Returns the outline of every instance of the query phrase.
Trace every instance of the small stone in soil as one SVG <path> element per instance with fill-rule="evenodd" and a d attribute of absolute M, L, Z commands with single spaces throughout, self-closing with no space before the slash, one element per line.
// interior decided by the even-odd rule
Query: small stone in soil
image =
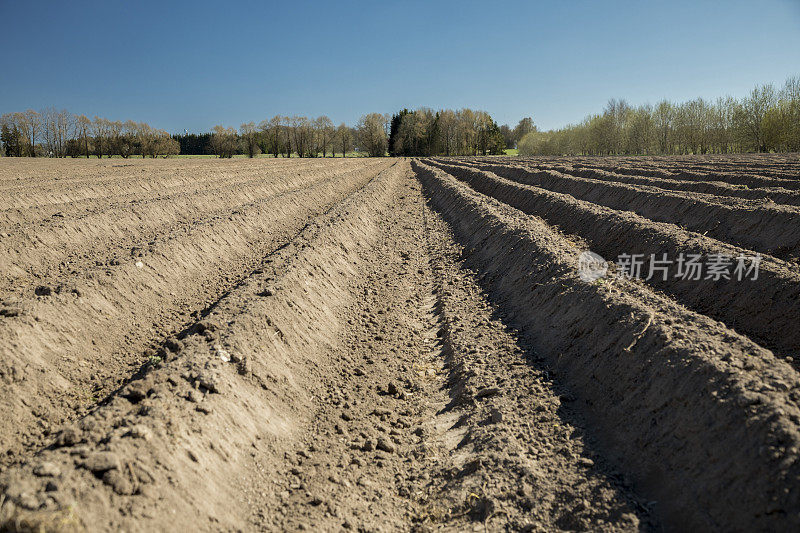
<path fill-rule="evenodd" d="M 396 450 L 395 445 L 386 439 L 381 437 L 377 442 L 377 449 L 384 451 L 388 453 L 392 453 Z"/>

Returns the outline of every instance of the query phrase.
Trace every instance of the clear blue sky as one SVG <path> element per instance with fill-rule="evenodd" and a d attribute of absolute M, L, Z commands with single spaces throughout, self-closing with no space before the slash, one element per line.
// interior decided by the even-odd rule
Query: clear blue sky
<path fill-rule="evenodd" d="M 500 123 L 512 124 L 529 114 L 540 128 L 555 128 L 601 110 L 609 97 L 622 97 L 634 104 L 725 95 L 742 96 L 757 83 L 782 83 L 789 75 L 800 74 L 800 0 L 726 1 L 560 1 L 542 2 L 396 1 L 283 2 L 106 0 L 34 1 L 0 0 L 0 113 L 53 106 L 84 114 L 142 121 L 170 131 L 206 131 L 218 123 L 235 126 L 281 114 L 329 115 L 334 122 L 354 123 L 361 114 L 418 106 L 486 109 Z"/>

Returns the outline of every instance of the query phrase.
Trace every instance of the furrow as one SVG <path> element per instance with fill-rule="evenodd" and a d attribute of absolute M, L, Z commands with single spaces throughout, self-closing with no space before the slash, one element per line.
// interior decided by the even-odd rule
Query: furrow
<path fill-rule="evenodd" d="M 684 192 L 694 192 L 713 196 L 732 197 L 756 201 L 761 204 L 772 202 L 778 204 L 791 205 L 796 206 L 800 205 L 800 191 L 771 187 L 752 188 L 727 184 L 723 181 L 686 181 L 664 178 L 655 178 L 617 173 L 600 169 L 590 168 L 576 168 L 570 165 L 536 164 L 532 167 L 538 170 L 546 170 L 555 171 L 563 174 L 617 183 L 622 183 L 655 187 L 660 189 Z"/>
<path fill-rule="evenodd" d="M 265 202 L 274 202 L 282 196 L 296 195 L 311 187 L 325 187 L 334 181 L 350 179 L 364 170 L 356 168 L 341 173 L 334 171 L 300 176 L 294 179 L 276 179 L 264 186 L 232 194 L 188 195 L 160 198 L 146 203 L 129 203 L 124 209 L 107 210 L 78 217 L 61 219 L 46 226 L 29 226 L 13 230 L 0 240 L 0 263 L 5 273 L 2 289 L 18 292 L 24 287 L 43 281 L 65 270 L 72 271 L 80 266 L 89 269 L 117 264 L 127 256 L 133 256 L 151 249 L 172 235 L 182 235 L 204 225 L 222 223 L 234 216 L 246 217 L 263 211 Z"/>
<path fill-rule="evenodd" d="M 792 330 L 800 317 L 800 273 L 796 266 L 768 256 L 761 257 L 757 279 L 751 279 L 754 275 L 724 279 L 691 279 L 677 277 L 677 258 L 698 255 L 706 258 L 716 253 L 733 258 L 757 256 L 753 251 L 734 247 L 699 234 L 687 232 L 671 224 L 653 222 L 636 215 L 594 205 L 569 196 L 514 182 L 488 172 L 436 164 L 477 191 L 492 197 L 528 214 L 537 216 L 568 234 L 586 241 L 588 248 L 613 262 L 622 254 L 643 254 L 642 272 L 648 274 L 652 256 L 661 259 L 665 256 L 673 261 L 664 280 L 663 272 L 656 271 L 648 283 L 673 297 L 693 310 L 724 322 L 727 326 L 750 337 L 760 344 L 784 356 L 796 358 L 800 355 L 800 337 L 784 334 Z"/>
<path fill-rule="evenodd" d="M 335 333 L 343 327 L 337 313 L 355 298 L 350 289 L 362 255 L 374 245 L 378 212 L 389 207 L 388 201 L 404 170 L 395 164 L 307 227 L 297 238 L 268 258 L 257 272 L 219 302 L 181 340 L 180 350 L 133 382 L 93 412 L 59 434 L 55 446 L 42 451 L 30 464 L 11 469 L 0 476 L 0 488 L 13 512 L 25 516 L 57 516 L 71 506 L 81 526 L 93 530 L 196 528 L 235 529 L 246 527 L 250 509 L 241 492 L 240 480 L 249 478 L 257 466 L 254 457 L 263 459 L 275 470 L 298 435 L 298 424 L 312 402 L 301 377 L 314 371 L 317 354 L 336 342 Z M 57 490 L 32 472 L 45 463 L 60 470 Z M 126 507 L 126 513 L 107 513 L 108 507 Z"/>
<path fill-rule="evenodd" d="M 568 385 L 599 436 L 607 456 L 633 477 L 636 487 L 657 502 L 655 509 L 667 526 L 677 529 L 795 529 L 798 525 L 800 462 L 800 409 L 797 404 L 798 377 L 795 371 L 770 353 L 718 323 L 690 311 L 636 283 L 622 280 L 613 287 L 581 281 L 575 268 L 580 249 L 543 222 L 470 189 L 442 171 L 413 162 L 431 200 L 466 249 L 465 265 L 480 272 L 491 296 L 509 315 L 509 321 L 526 334 L 537 354 L 551 364 L 557 377 Z"/>
<path fill-rule="evenodd" d="M 634 212 L 653 221 L 675 223 L 691 231 L 701 233 L 721 241 L 785 259 L 796 261 L 800 256 L 800 208 L 770 204 L 757 205 L 734 199 L 665 191 L 652 187 L 624 184 L 571 176 L 552 171 L 532 171 L 517 167 L 485 164 L 482 168 L 514 181 L 573 196 L 578 199 L 614 209 Z"/>
<path fill-rule="evenodd" d="M 235 213 L 183 229 L 116 266 L 90 269 L 56 278 L 46 288 L 48 292 L 25 293 L 19 298 L 4 297 L 4 304 L 20 310 L 18 316 L 0 317 L 0 375 L 3 392 L 0 402 L 7 415 L 0 423 L 0 431 L 11 433 L 10 427 L 19 427 L 15 439 L 4 442 L 5 461 L 14 461 L 24 447 L 36 445 L 54 427 L 85 409 L 130 377 L 148 356 L 143 354 L 152 344 L 181 329 L 190 319 L 190 312 L 200 310 L 229 290 L 265 256 L 283 244 L 305 225 L 310 218 L 318 215 L 367 182 L 389 163 L 367 165 L 359 172 L 352 172 L 334 180 L 324 180 L 302 190 L 263 202 L 255 209 Z"/>
<path fill-rule="evenodd" d="M 90 215 L 116 210 L 129 210 L 131 205 L 140 204 L 182 196 L 189 199 L 201 195 L 212 196 L 218 192 L 224 194 L 246 188 L 273 186 L 277 178 L 297 180 L 298 175 L 310 174 L 323 169 L 322 165 L 312 166 L 301 167 L 301 172 L 278 167 L 255 168 L 241 176 L 237 174 L 228 175 L 221 173 L 210 179 L 189 176 L 183 179 L 172 176 L 149 176 L 148 180 L 128 184 L 115 182 L 105 190 L 92 187 L 79 193 L 68 192 L 56 182 L 53 192 L 44 191 L 40 188 L 34 188 L 36 195 L 8 195 L 13 206 L 0 211 L 0 221 L 6 224 L 8 229 L 40 222 L 55 224 L 61 219 Z"/>

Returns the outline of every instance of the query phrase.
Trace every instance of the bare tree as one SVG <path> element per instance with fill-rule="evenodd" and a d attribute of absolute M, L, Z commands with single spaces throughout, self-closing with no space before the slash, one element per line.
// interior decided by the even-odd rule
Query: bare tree
<path fill-rule="evenodd" d="M 279 115 L 277 115 L 268 121 L 266 119 L 259 124 L 259 128 L 266 140 L 266 151 L 273 154 L 276 159 L 283 150 L 282 122 L 284 118 Z"/>
<path fill-rule="evenodd" d="M 291 129 L 291 117 L 285 116 L 281 118 L 281 128 L 283 132 L 283 136 L 284 140 L 283 144 L 285 152 L 287 158 L 291 157 L 292 150 Z"/>
<path fill-rule="evenodd" d="M 317 127 L 316 119 L 310 119 L 303 125 L 303 133 L 306 140 L 306 157 L 317 157 L 320 150 L 320 133 Z"/>
<path fill-rule="evenodd" d="M 41 122 L 41 131 L 47 155 L 54 157 L 65 157 L 67 142 L 74 135 L 74 119 L 71 113 L 65 110 L 57 110 L 51 107 L 40 112 Z"/>
<path fill-rule="evenodd" d="M 346 153 L 349 151 L 352 146 L 352 137 L 351 130 L 345 123 L 341 123 L 338 127 L 336 131 L 336 136 L 341 147 L 342 157 L 346 157 Z"/>
<path fill-rule="evenodd" d="M 252 121 L 248 123 L 241 124 L 240 129 L 240 135 L 244 151 L 250 159 L 256 157 L 261 151 L 258 142 L 258 133 L 255 125 Z"/>
<path fill-rule="evenodd" d="M 308 155 L 309 145 L 309 122 L 307 117 L 295 115 L 290 118 L 290 126 L 294 148 L 299 157 L 304 157 Z"/>
<path fill-rule="evenodd" d="M 102 158 L 104 151 L 104 147 L 107 141 L 108 121 L 104 118 L 95 116 L 92 123 L 92 131 L 94 139 L 94 146 L 95 154 L 98 158 Z"/>
<path fill-rule="evenodd" d="M 91 121 L 85 115 L 81 115 L 76 118 L 77 134 L 81 137 L 83 145 L 85 157 L 89 159 L 89 149 L 88 138 L 91 127 Z"/>
<path fill-rule="evenodd" d="M 211 144 L 213 151 L 221 158 L 231 158 L 236 153 L 237 145 L 237 131 L 233 128 L 225 128 L 221 125 L 217 125 L 213 129 Z"/>
<path fill-rule="evenodd" d="M 155 158 L 158 151 L 156 131 L 146 123 L 136 123 L 136 142 L 143 158 L 149 156 Z"/>
<path fill-rule="evenodd" d="M 127 120 L 127 121 L 120 123 L 120 131 L 116 143 L 117 153 L 124 158 L 128 158 L 137 150 L 139 142 L 137 135 L 139 131 L 139 124 L 131 120 Z"/>
<path fill-rule="evenodd" d="M 46 155 L 51 157 L 57 155 L 56 136 L 56 118 L 55 116 L 57 112 L 55 108 L 49 108 L 43 110 L 40 112 L 43 143 Z"/>
<path fill-rule="evenodd" d="M 60 157 L 66 157 L 66 151 L 67 141 L 74 138 L 76 135 L 76 118 L 73 114 L 63 108 L 58 114 L 57 119 L 57 135 L 59 147 Z"/>
<path fill-rule="evenodd" d="M 322 150 L 323 157 L 327 156 L 328 147 L 332 145 L 333 138 L 335 133 L 334 125 L 328 116 L 323 115 L 314 120 L 314 125 L 318 135 L 319 145 Z"/>
<path fill-rule="evenodd" d="M 107 121 L 108 133 L 108 139 L 106 145 L 108 149 L 108 156 L 110 157 L 116 154 L 123 155 L 123 151 L 126 148 L 122 146 L 122 137 L 123 123 L 120 121 Z M 127 157 L 126 153 L 125 157 Z"/>
<path fill-rule="evenodd" d="M 358 122 L 357 128 L 358 132 L 358 138 L 360 146 L 372 157 L 385 156 L 388 148 L 388 136 L 386 132 L 386 123 L 385 116 L 377 113 L 371 113 L 361 117 Z"/>
<path fill-rule="evenodd" d="M 17 124 L 23 135 L 23 138 L 26 145 L 27 153 L 30 157 L 36 157 L 36 149 L 35 151 L 37 137 L 41 131 L 41 125 L 42 121 L 40 113 L 30 109 L 22 113 L 18 114 Z"/>
<path fill-rule="evenodd" d="M 153 158 L 154 157 L 159 154 L 165 158 L 171 155 L 178 155 L 180 151 L 180 144 L 170 136 L 168 132 L 161 130 L 155 130 L 155 145 Z"/>

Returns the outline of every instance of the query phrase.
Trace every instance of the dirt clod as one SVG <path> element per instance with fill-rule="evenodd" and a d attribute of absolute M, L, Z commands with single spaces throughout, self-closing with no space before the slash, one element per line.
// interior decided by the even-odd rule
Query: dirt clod
<path fill-rule="evenodd" d="M 81 466 L 89 470 L 97 475 L 100 475 L 110 470 L 120 469 L 120 462 L 118 457 L 112 452 L 94 452 L 83 460 Z"/>
<path fill-rule="evenodd" d="M 396 449 L 395 445 L 386 438 L 381 437 L 377 439 L 376 449 L 389 453 L 394 453 Z"/>
<path fill-rule="evenodd" d="M 66 427 L 59 432 L 56 438 L 55 444 L 61 447 L 72 446 L 80 442 L 81 438 L 81 434 L 79 430 L 75 427 Z"/>
<path fill-rule="evenodd" d="M 117 495 L 129 495 L 134 493 L 134 486 L 123 473 L 118 470 L 114 469 L 105 472 L 103 476 L 103 482 L 111 487 Z"/>
<path fill-rule="evenodd" d="M 61 469 L 56 463 L 50 462 L 43 462 L 34 467 L 33 472 L 36 475 L 42 477 L 58 477 L 61 473 Z"/>
<path fill-rule="evenodd" d="M 53 294 L 53 289 L 50 287 L 42 285 L 38 285 L 34 290 L 34 294 L 38 296 L 49 296 Z"/>
<path fill-rule="evenodd" d="M 500 389 L 495 387 L 487 387 L 479 389 L 475 394 L 473 398 L 478 399 L 488 398 L 500 394 Z"/>

